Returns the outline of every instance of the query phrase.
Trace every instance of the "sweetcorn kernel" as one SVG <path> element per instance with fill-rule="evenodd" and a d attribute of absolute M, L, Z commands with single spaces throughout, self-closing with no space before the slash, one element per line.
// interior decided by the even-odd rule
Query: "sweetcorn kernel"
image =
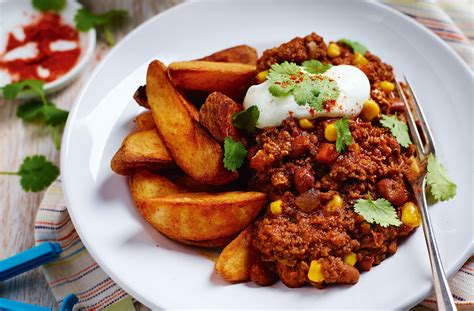
<path fill-rule="evenodd" d="M 327 141 L 331 142 L 335 142 L 337 139 L 337 130 L 334 124 L 332 122 L 325 127 L 324 135 Z"/>
<path fill-rule="evenodd" d="M 408 162 L 410 166 L 411 171 L 416 175 L 420 174 L 421 170 L 417 160 L 415 157 L 410 157 L 408 161 Z"/>
<path fill-rule="evenodd" d="M 339 56 L 340 54 L 340 47 L 335 43 L 330 43 L 327 49 L 327 53 L 329 57 L 334 58 Z"/>
<path fill-rule="evenodd" d="M 272 213 L 272 214 L 277 215 L 282 213 L 282 209 L 281 204 L 282 206 L 282 202 L 281 200 L 277 200 L 270 203 L 270 209 Z"/>
<path fill-rule="evenodd" d="M 380 112 L 380 108 L 378 104 L 373 100 L 369 99 L 365 101 L 363 108 L 360 114 L 360 117 L 365 121 L 370 121 L 374 119 Z"/>
<path fill-rule="evenodd" d="M 391 82 L 387 81 L 382 81 L 380 84 L 381 89 L 385 92 L 387 93 L 391 92 L 395 89 L 395 85 Z"/>
<path fill-rule="evenodd" d="M 327 210 L 331 212 L 335 211 L 343 206 L 343 202 L 342 198 L 338 195 L 336 193 L 328 203 L 326 207 Z"/>
<path fill-rule="evenodd" d="M 358 52 L 355 52 L 354 55 L 354 65 L 359 67 L 367 64 L 368 62 L 368 61 L 363 55 Z"/>
<path fill-rule="evenodd" d="M 300 119 L 299 122 L 300 127 L 304 129 L 310 129 L 314 128 L 314 125 L 307 119 Z"/>
<path fill-rule="evenodd" d="M 262 83 L 267 80 L 268 72 L 268 70 L 264 70 L 266 71 L 262 71 L 258 73 L 256 77 L 257 83 Z"/>
<path fill-rule="evenodd" d="M 323 281 L 324 281 L 324 277 L 322 273 L 321 264 L 319 260 L 312 260 L 308 272 L 308 278 L 310 281 L 319 283 Z"/>
<path fill-rule="evenodd" d="M 420 226 L 420 225 L 422 221 L 420 213 L 417 207 L 414 203 L 410 202 L 406 202 L 402 207 L 402 212 L 401 221 L 406 225 L 414 228 Z"/>
<path fill-rule="evenodd" d="M 354 266 L 357 261 L 357 255 L 353 252 L 349 252 L 351 253 L 346 254 L 343 259 L 344 263 L 345 263 L 351 266 Z"/>

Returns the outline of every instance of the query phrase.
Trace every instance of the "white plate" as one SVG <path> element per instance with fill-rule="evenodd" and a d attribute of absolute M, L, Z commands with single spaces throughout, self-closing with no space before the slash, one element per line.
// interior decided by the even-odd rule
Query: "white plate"
<path fill-rule="evenodd" d="M 39 12 L 33 8 L 31 0 L 0 0 L 0 10 L 2 13 L 0 16 L 0 53 L 4 53 L 8 37 L 8 33 L 15 28 L 29 24 Z M 94 51 L 96 43 L 96 32 L 94 28 L 86 32 L 79 32 L 79 44 L 81 48 L 81 53 L 77 62 L 73 68 L 64 75 L 53 81 L 46 83 L 44 87 L 47 94 L 52 93 L 60 90 L 74 81 L 87 64 Z M 74 17 L 78 9 L 82 7 L 76 0 L 68 0 L 64 8 L 60 13 L 64 22 L 70 25 L 75 26 Z M 3 74 L 0 71 L 0 87 L 10 83 L 10 78 L 7 73 Z M 32 94 L 22 94 L 18 97 L 23 98 L 32 97 Z"/>
<path fill-rule="evenodd" d="M 84 244 L 103 269 L 124 289 L 147 306 L 154 308 L 358 308 L 405 308 L 416 304 L 429 293 L 431 286 L 430 266 L 421 228 L 400 246 L 397 254 L 361 276 L 359 283 L 353 286 L 341 286 L 320 290 L 310 287 L 290 289 L 279 283 L 271 287 L 259 287 L 251 283 L 231 285 L 224 282 L 213 273 L 213 263 L 192 249 L 172 242 L 153 230 L 138 214 L 130 198 L 126 178 L 114 174 L 109 167 L 110 160 L 124 137 L 132 128 L 132 120 L 141 110 L 131 99 L 134 90 L 145 81 L 146 65 L 155 57 L 165 62 L 197 58 L 224 48 L 240 44 L 255 46 L 260 51 L 314 31 L 324 36 L 327 41 L 346 37 L 365 43 L 371 51 L 395 67 L 397 72 L 407 74 L 422 102 L 435 135 L 440 158 L 458 185 L 458 193 L 455 199 L 431 207 L 431 214 L 443 261 L 450 276 L 458 269 L 473 251 L 472 206 L 472 75 L 459 57 L 444 43 L 430 32 L 404 16 L 380 4 L 351 1 L 285 2 L 248 2 L 242 3 L 213 1 L 207 3 L 193 2 L 178 6 L 150 20 L 128 35 L 99 65 L 78 97 L 67 124 L 61 157 L 62 180 L 70 215 Z"/>

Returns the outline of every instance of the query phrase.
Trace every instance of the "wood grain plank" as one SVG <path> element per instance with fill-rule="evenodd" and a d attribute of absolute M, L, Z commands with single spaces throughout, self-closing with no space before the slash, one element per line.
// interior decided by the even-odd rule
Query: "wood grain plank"
<path fill-rule="evenodd" d="M 27 249 L 34 245 L 34 222 L 37 210 L 44 193 L 25 193 L 21 188 L 17 176 L 0 176 L 0 260 Z M 16 109 L 20 102 L 0 100 L 0 170 L 5 171 L 9 170 L 13 171 L 17 170 L 24 157 L 35 154 L 42 154 L 59 165 L 59 153 L 54 146 L 47 130 L 40 129 L 36 126 L 23 124 L 21 120 L 16 117 Z M 92 0 L 85 0 L 81 2 L 93 12 L 102 12 L 112 9 L 123 9 L 129 12 L 130 18 L 127 24 L 115 33 L 117 41 L 141 23 L 160 12 L 181 2 L 180 0 L 104 0 L 100 1 Z M 55 300 L 39 268 L 0 284 L 0 297 L 24 302 L 52 307 L 56 307 Z M 79 90 L 87 79 L 88 75 L 92 69 L 91 64 L 78 79 L 66 89 L 48 98 L 64 109 L 70 109 Z M 99 43 L 97 50 L 106 49 L 103 43 Z"/>

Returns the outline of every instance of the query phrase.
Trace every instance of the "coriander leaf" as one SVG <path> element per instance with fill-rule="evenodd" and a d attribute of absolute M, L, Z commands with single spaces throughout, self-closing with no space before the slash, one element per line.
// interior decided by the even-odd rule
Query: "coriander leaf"
<path fill-rule="evenodd" d="M 281 64 L 276 64 L 272 65 L 267 78 L 272 84 L 269 89 L 270 93 L 275 96 L 278 97 L 289 95 L 295 86 L 296 85 L 295 80 L 302 77 L 303 73 L 297 65 L 293 63 L 285 62 Z"/>
<path fill-rule="evenodd" d="M 33 100 L 25 103 L 19 106 L 18 106 L 16 115 L 20 118 L 25 122 L 33 122 L 33 121 L 42 119 L 43 116 L 42 111 L 44 105 L 41 101 L 37 101 Z"/>
<path fill-rule="evenodd" d="M 9 84 L 1 88 L 3 92 L 5 99 L 14 100 L 21 92 L 29 92 L 33 91 L 41 97 L 41 99 L 45 101 L 44 82 L 40 80 L 29 79 L 23 80 L 18 82 Z"/>
<path fill-rule="evenodd" d="M 306 68 L 304 69 L 308 72 L 314 74 L 318 74 L 323 73 L 332 67 L 332 65 L 330 64 L 324 64 L 317 60 L 309 60 L 304 62 L 303 61 L 302 66 Z"/>
<path fill-rule="evenodd" d="M 247 154 L 247 151 L 242 143 L 234 141 L 232 138 L 228 137 L 224 141 L 224 157 L 223 162 L 225 168 L 231 171 L 235 171 L 237 169 L 241 167 Z"/>
<path fill-rule="evenodd" d="M 25 191 L 31 191 L 36 192 L 40 191 L 44 189 L 52 183 L 59 175 L 59 169 L 52 163 L 46 160 L 45 156 L 39 155 L 34 156 L 25 158 L 19 169 L 18 174 L 21 178 L 20 182 L 22 186 Z"/>
<path fill-rule="evenodd" d="M 383 126 L 389 129 L 397 141 L 402 147 L 406 148 L 412 143 L 409 135 L 408 128 L 407 124 L 404 122 L 399 120 L 396 115 L 390 116 L 382 115 L 380 122 Z"/>
<path fill-rule="evenodd" d="M 363 55 L 367 52 L 367 48 L 362 44 L 356 41 L 354 41 L 347 39 L 341 39 L 337 42 L 339 42 L 343 43 L 351 48 L 354 53 L 357 52 L 358 52 L 362 55 Z"/>
<path fill-rule="evenodd" d="M 386 227 L 390 225 L 399 226 L 401 223 L 397 216 L 396 210 L 394 208 L 387 199 L 380 198 L 374 201 L 369 197 L 369 199 L 358 199 L 354 206 L 354 211 L 359 214 L 363 216 L 366 221 L 370 223 L 376 223 L 382 226 L 382 227 Z"/>
<path fill-rule="evenodd" d="M 53 11 L 57 12 L 61 11 L 64 7 L 66 2 L 66 0 L 33 0 L 32 3 L 35 9 L 36 9 L 42 12 L 49 11 Z"/>
<path fill-rule="evenodd" d="M 68 115 L 69 112 L 56 107 L 54 104 L 49 103 L 48 105 L 43 106 L 42 112 L 43 114 L 46 125 L 55 126 L 61 126 L 65 125 Z"/>
<path fill-rule="evenodd" d="M 76 27 L 79 31 L 84 32 L 88 31 L 92 28 L 101 28 L 103 32 L 103 35 L 109 45 L 114 45 L 114 39 L 110 29 L 116 27 L 125 21 L 128 15 L 128 12 L 124 10 L 112 10 L 102 14 L 97 15 L 83 8 L 78 10 L 74 18 L 75 24 L 76 22 Z"/>
<path fill-rule="evenodd" d="M 232 122 L 235 127 L 239 129 L 243 130 L 248 133 L 253 133 L 255 130 L 260 114 L 259 110 L 257 106 L 252 106 L 247 109 L 243 111 L 233 114 L 232 118 Z"/>
<path fill-rule="evenodd" d="M 334 124 L 337 132 L 336 147 L 337 152 L 341 152 L 345 150 L 347 146 L 351 145 L 352 143 L 352 136 L 349 128 L 349 124 L 348 119 L 345 117 L 338 120 Z"/>
<path fill-rule="evenodd" d="M 268 80 L 271 84 L 268 90 L 274 97 L 282 97 L 292 95 L 297 103 L 299 105 L 303 106 L 308 105 L 316 111 L 322 111 L 323 103 L 327 100 L 335 100 L 338 96 L 340 91 L 336 82 L 324 76 L 318 75 L 310 75 L 299 68 L 296 64 L 285 62 L 281 64 L 275 64 L 269 69 Z"/>
<path fill-rule="evenodd" d="M 436 200 L 446 201 L 452 198 L 456 195 L 457 189 L 456 185 L 448 176 L 447 171 L 443 165 L 439 163 L 434 155 L 430 154 L 428 158 L 426 181 L 430 187 L 430 191 L 433 196 Z"/>

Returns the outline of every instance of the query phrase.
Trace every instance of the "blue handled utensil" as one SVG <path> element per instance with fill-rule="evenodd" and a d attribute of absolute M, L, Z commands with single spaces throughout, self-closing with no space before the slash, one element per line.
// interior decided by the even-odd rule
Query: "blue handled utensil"
<path fill-rule="evenodd" d="M 58 259 L 62 251 L 59 243 L 46 242 L 9 258 L 0 261 L 0 282 L 4 281 L 15 276 L 40 266 Z M 0 311 L 20 310 L 33 311 L 40 311 L 53 310 L 50 308 L 32 305 L 0 298 Z M 72 310 L 73 306 L 77 303 L 78 299 L 75 295 L 71 294 L 65 297 L 60 307 L 60 311 L 67 311 Z"/>

